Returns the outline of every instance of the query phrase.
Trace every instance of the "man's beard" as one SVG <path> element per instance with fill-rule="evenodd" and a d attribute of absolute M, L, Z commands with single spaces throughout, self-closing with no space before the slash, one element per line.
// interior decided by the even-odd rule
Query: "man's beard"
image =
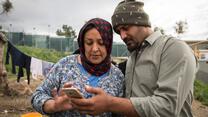
<path fill-rule="evenodd" d="M 140 43 L 134 41 L 134 40 L 130 38 L 126 38 L 123 40 L 126 45 L 129 52 L 133 52 L 135 50 L 139 48 Z"/>

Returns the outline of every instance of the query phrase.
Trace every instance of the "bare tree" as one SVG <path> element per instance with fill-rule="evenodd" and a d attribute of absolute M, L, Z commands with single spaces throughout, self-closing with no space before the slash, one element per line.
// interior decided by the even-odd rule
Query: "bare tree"
<path fill-rule="evenodd" d="M 8 83 L 7 76 L 7 72 L 5 66 L 3 62 L 3 58 L 4 54 L 3 55 L 4 51 L 4 46 L 7 40 L 6 41 L 6 36 L 2 33 L 0 31 L 0 89 L 3 89 L 3 93 L 7 95 L 9 91 Z"/>
<path fill-rule="evenodd" d="M 8 14 L 6 13 L 10 12 L 13 7 L 12 3 L 8 0 L 4 1 L 0 1 L 0 7 L 2 7 L 2 11 L 0 11 L 0 15 L 4 14 L 4 13 Z M 1 32 L 2 28 L 1 23 L 0 26 L 0 32 L 6 33 L 2 31 Z"/>
<path fill-rule="evenodd" d="M 6 0 L 2 2 L 1 5 L 1 6 L 3 9 L 0 14 L 2 14 L 10 12 L 13 7 L 12 2 L 11 4 L 10 0 Z"/>
<path fill-rule="evenodd" d="M 2 27 L 0 24 L 0 88 L 3 89 L 3 94 L 8 95 L 12 94 L 11 93 L 8 83 L 7 76 L 7 72 L 4 64 L 3 61 L 4 46 L 7 40 L 5 35 L 3 34 L 6 32 L 2 31 Z M 0 15 L 4 14 L 5 12 L 6 14 L 10 12 L 13 7 L 12 3 L 8 0 L 4 0 L 6 1 L 0 1 L 0 7 L 2 7 L 2 11 L 0 11 Z"/>
<path fill-rule="evenodd" d="M 177 34 L 182 34 L 186 32 L 188 28 L 188 24 L 186 20 L 185 21 L 179 20 L 181 21 L 176 22 L 176 26 L 174 27 Z"/>

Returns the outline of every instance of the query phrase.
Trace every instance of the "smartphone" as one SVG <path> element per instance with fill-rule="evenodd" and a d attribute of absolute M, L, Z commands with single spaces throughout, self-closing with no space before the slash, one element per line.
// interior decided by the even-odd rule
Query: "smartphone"
<path fill-rule="evenodd" d="M 76 88 L 62 88 L 63 91 L 69 96 L 75 98 L 84 98 L 82 93 Z"/>

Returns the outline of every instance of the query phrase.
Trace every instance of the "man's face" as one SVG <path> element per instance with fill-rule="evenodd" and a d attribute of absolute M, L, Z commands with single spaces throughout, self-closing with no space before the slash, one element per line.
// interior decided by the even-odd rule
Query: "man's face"
<path fill-rule="evenodd" d="M 130 25 L 121 25 L 117 27 L 117 29 L 119 33 L 121 38 L 125 43 L 127 45 L 127 49 L 131 52 L 138 48 L 139 44 L 141 43 L 143 39 L 142 38 L 142 27 Z"/>

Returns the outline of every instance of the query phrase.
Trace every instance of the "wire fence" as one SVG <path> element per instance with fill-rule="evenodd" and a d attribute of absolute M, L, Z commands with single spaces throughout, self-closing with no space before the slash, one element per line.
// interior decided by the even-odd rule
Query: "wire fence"
<path fill-rule="evenodd" d="M 77 48 L 78 50 L 78 44 L 76 40 L 76 39 L 69 38 L 63 37 L 51 37 L 47 35 L 38 35 L 26 34 L 22 32 L 10 32 L 6 34 L 6 35 L 10 42 L 14 44 L 14 45 L 31 46 L 29 47 L 41 48 L 54 49 L 58 51 L 64 52 L 68 51 L 69 52 L 74 52 Z M 111 55 L 114 57 L 124 57 L 128 56 L 128 52 L 126 47 L 124 44 L 115 42 L 113 44 L 112 51 Z"/>

